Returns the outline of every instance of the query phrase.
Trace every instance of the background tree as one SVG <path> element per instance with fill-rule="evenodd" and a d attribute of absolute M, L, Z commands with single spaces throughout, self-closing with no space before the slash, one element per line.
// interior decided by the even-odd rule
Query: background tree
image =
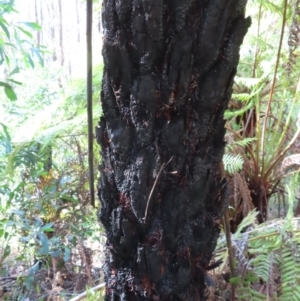
<path fill-rule="evenodd" d="M 209 265 L 219 232 L 219 219 L 227 206 L 226 199 L 226 183 L 221 166 L 224 149 L 224 136 L 225 132 L 223 116 L 231 94 L 233 81 L 239 59 L 239 48 L 251 20 L 243 18 L 246 1 L 218 1 L 212 0 L 192 1 L 157 1 L 117 1 L 105 0 L 103 4 L 103 25 L 105 34 L 103 47 L 104 69 L 101 99 L 104 114 L 97 129 L 97 137 L 102 149 L 102 158 L 99 194 L 102 205 L 100 218 L 107 232 L 107 256 L 105 268 L 106 287 L 106 300 L 204 300 L 206 296 L 205 286 L 212 283 L 206 271 L 210 269 Z"/>

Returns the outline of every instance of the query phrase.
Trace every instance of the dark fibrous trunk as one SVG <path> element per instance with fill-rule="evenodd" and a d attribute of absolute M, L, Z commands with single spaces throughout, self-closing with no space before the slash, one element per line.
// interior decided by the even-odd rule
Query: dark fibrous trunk
<path fill-rule="evenodd" d="M 239 59 L 239 48 L 251 21 L 244 18 L 245 0 L 103 0 L 103 19 L 104 39 L 103 46 L 104 68 L 101 99 L 103 112 L 96 134 L 101 150 L 102 159 L 99 192 L 101 207 L 100 219 L 107 233 L 105 273 L 106 287 L 106 301 L 161 300 L 206 300 L 206 287 L 213 283 L 207 272 L 219 233 L 219 220 L 226 207 L 226 183 L 220 168 L 224 151 L 224 136 L 225 132 L 223 115 L 231 95 L 233 80 Z"/>

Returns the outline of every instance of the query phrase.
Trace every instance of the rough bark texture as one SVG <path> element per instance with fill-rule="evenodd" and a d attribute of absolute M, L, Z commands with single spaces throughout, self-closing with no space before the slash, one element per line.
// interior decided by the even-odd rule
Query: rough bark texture
<path fill-rule="evenodd" d="M 206 300 L 206 286 L 212 281 L 207 272 L 219 233 L 219 220 L 226 206 L 226 182 L 220 171 L 225 144 L 223 139 L 225 133 L 223 115 L 228 103 L 239 58 L 239 48 L 251 20 L 244 18 L 245 0 L 103 0 L 103 13 L 104 42 L 103 46 L 104 70 L 102 92 L 101 96 L 103 112 L 97 131 L 97 139 L 101 146 L 102 163 L 99 195 L 102 204 L 100 218 L 107 232 L 107 256 L 105 268 L 106 292 L 106 301 L 161 300 Z M 147 216 L 145 216 L 147 204 L 149 205 Z"/>

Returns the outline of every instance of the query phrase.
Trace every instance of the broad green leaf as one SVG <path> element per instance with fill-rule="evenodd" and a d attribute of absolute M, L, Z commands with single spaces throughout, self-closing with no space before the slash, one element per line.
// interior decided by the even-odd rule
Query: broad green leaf
<path fill-rule="evenodd" d="M 41 231 L 46 232 L 54 232 L 54 231 L 53 227 L 54 223 L 49 223 L 41 227 Z"/>
<path fill-rule="evenodd" d="M 12 101 L 16 100 L 17 98 L 17 97 L 12 87 L 12 86 L 7 83 L 0 81 L 0 86 L 4 87 L 4 90 L 7 97 Z"/>
<path fill-rule="evenodd" d="M 26 288 L 28 291 L 33 287 L 34 281 L 34 273 L 38 271 L 38 268 L 39 264 L 38 263 L 34 266 L 35 268 L 36 266 L 37 270 L 33 270 L 33 266 L 29 271 L 30 275 L 26 277 L 25 284 Z"/>
<path fill-rule="evenodd" d="M 16 224 L 15 223 L 15 222 L 10 220 L 5 224 L 6 229 L 7 228 L 10 227 Z"/>
<path fill-rule="evenodd" d="M 69 248 L 65 247 L 64 250 L 64 260 L 65 262 L 69 260 L 70 259 L 71 251 Z"/>
<path fill-rule="evenodd" d="M 48 255 L 49 253 L 49 244 L 48 239 L 46 235 L 44 233 L 40 232 L 39 234 L 38 232 L 38 237 L 41 244 L 41 248 L 39 250 L 39 254 L 44 255 Z"/>
<path fill-rule="evenodd" d="M 55 251 L 50 251 L 49 254 L 50 255 L 54 257 L 60 257 L 62 255 L 62 251 L 60 250 L 53 250 Z"/>

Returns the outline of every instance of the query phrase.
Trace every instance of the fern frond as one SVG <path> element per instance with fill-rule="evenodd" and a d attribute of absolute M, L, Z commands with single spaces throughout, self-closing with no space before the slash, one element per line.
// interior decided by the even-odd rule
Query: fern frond
<path fill-rule="evenodd" d="M 242 115 L 246 112 L 253 108 L 254 104 L 254 102 L 253 100 L 251 101 L 246 105 L 241 108 L 242 109 L 232 111 L 226 110 L 224 114 L 224 118 L 227 119 L 229 119 L 233 117 Z"/>
<path fill-rule="evenodd" d="M 284 159 L 282 163 L 280 168 L 280 172 L 282 172 L 289 167 L 293 165 L 300 165 L 300 154 L 298 153 L 299 154 L 294 154 L 289 156 Z"/>
<path fill-rule="evenodd" d="M 240 171 L 243 167 L 244 162 L 244 158 L 239 154 L 224 154 L 223 159 L 224 169 L 231 175 L 232 175 L 236 172 Z"/>
<path fill-rule="evenodd" d="M 289 242 L 285 243 L 282 247 L 280 262 L 281 282 L 281 293 L 280 300 L 300 300 L 294 297 L 300 294 L 300 264 L 295 261 L 292 255 L 292 250 Z"/>
<path fill-rule="evenodd" d="M 259 139 L 255 137 L 246 137 L 242 140 L 238 141 L 234 141 L 233 145 L 234 144 L 239 145 L 239 146 L 244 147 L 251 145 L 253 141 L 257 141 Z"/>
<path fill-rule="evenodd" d="M 255 209 L 251 211 L 248 214 L 242 221 L 239 225 L 234 235 L 238 235 L 246 228 L 252 225 L 255 225 L 256 218 L 258 214 L 258 213 Z"/>
<path fill-rule="evenodd" d="M 232 94 L 232 99 L 238 101 L 243 102 L 247 102 L 251 101 L 251 100 L 253 97 L 253 95 L 246 93 L 240 93 L 238 94 Z"/>
<path fill-rule="evenodd" d="M 276 13 L 280 15 L 282 15 L 282 8 L 276 4 L 275 5 L 274 1 L 264 0 L 259 0 L 258 2 L 262 4 L 263 8 L 264 7 L 271 12 Z"/>
<path fill-rule="evenodd" d="M 246 284 L 237 288 L 237 296 L 238 300 L 249 301 L 249 300 L 258 301 L 265 301 L 266 299 L 266 298 L 265 294 L 260 293 L 256 291 L 252 288 L 250 283 L 246 283 Z"/>

